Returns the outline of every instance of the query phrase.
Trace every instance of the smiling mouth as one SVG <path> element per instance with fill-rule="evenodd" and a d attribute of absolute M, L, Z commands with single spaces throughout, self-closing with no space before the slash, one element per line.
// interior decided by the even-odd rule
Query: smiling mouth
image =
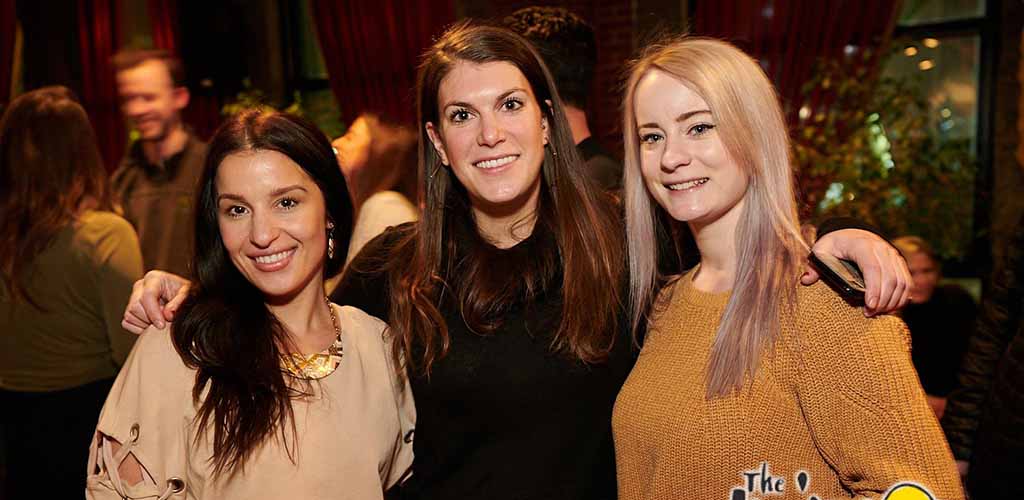
<path fill-rule="evenodd" d="M 694 188 L 703 185 L 710 179 L 706 177 L 702 177 L 675 184 L 668 184 L 664 185 L 670 190 L 675 191 L 680 191 Z"/>
<path fill-rule="evenodd" d="M 508 164 L 517 159 L 519 155 L 510 155 L 494 159 L 480 161 L 473 164 L 475 167 L 483 169 L 494 169 Z"/>
<path fill-rule="evenodd" d="M 295 248 L 268 255 L 262 256 L 258 256 L 253 258 L 257 263 L 267 265 L 278 263 L 294 253 Z"/>

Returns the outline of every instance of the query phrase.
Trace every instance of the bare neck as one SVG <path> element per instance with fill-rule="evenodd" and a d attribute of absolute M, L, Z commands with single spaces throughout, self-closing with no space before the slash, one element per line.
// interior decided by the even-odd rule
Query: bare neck
<path fill-rule="evenodd" d="M 316 276 L 303 290 L 289 300 L 279 303 L 268 303 L 267 307 L 285 329 L 295 348 L 302 353 L 314 353 L 322 351 L 334 341 L 334 329 L 328 308 L 325 303 L 322 278 Z"/>
<path fill-rule="evenodd" d="M 526 196 L 524 200 L 511 206 L 495 207 L 488 207 L 473 205 L 472 210 L 477 229 L 482 236 L 496 247 L 504 249 L 511 248 L 531 235 L 535 227 L 540 189 L 540 180 L 538 176 L 537 185 Z"/>
<path fill-rule="evenodd" d="M 153 165 L 160 165 L 169 158 L 182 151 L 183 151 L 188 141 L 188 134 L 180 123 L 173 127 L 165 137 L 159 140 L 142 142 L 142 151 L 148 162 Z"/>
<path fill-rule="evenodd" d="M 586 112 L 579 108 L 569 105 L 565 105 L 564 108 L 573 138 L 574 144 L 578 144 L 592 135 L 588 124 Z"/>
<path fill-rule="evenodd" d="M 741 199 L 731 210 L 714 221 L 704 224 L 693 222 L 688 224 L 694 236 L 701 257 L 699 270 L 693 281 L 697 289 L 708 292 L 721 292 L 733 289 L 737 266 L 736 232 L 744 203 Z"/>

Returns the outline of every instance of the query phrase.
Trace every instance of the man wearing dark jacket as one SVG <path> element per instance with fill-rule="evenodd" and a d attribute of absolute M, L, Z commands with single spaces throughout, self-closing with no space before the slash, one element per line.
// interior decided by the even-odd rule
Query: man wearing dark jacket
<path fill-rule="evenodd" d="M 1024 332 L 1024 219 L 1018 225 L 1009 247 L 1004 265 L 994 273 L 990 288 L 984 300 L 977 325 L 959 374 L 959 386 L 949 397 L 942 423 L 958 465 L 967 475 L 967 488 L 973 500 L 1016 498 L 1024 497 L 1024 478 L 1021 473 L 1024 465 Z"/>

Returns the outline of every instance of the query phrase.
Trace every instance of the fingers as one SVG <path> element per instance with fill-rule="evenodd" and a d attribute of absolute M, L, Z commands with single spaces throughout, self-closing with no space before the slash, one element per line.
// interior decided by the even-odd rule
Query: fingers
<path fill-rule="evenodd" d="M 811 285 L 818 281 L 820 278 L 816 270 L 815 270 L 809 266 L 808 267 L 804 274 L 801 276 L 800 281 L 803 285 Z"/>
<path fill-rule="evenodd" d="M 865 300 L 865 315 L 870 317 L 874 315 L 883 293 L 883 272 L 878 260 L 874 259 L 855 259 L 861 269 L 866 287 Z"/>
<path fill-rule="evenodd" d="M 903 257 L 894 249 L 888 245 L 875 252 L 875 257 L 878 263 L 880 274 L 878 293 L 878 300 L 875 306 L 869 308 L 870 315 L 889 313 L 896 311 L 905 305 L 909 299 L 909 291 L 911 283 L 910 275 Z"/>
<path fill-rule="evenodd" d="M 176 313 L 179 307 L 187 297 L 190 288 L 190 284 L 183 284 L 176 292 L 174 296 L 164 305 L 164 316 L 167 321 L 172 321 L 175 313 Z"/>
<path fill-rule="evenodd" d="M 144 311 L 144 317 L 148 320 L 155 326 L 161 329 L 166 326 L 163 308 L 160 302 L 160 294 L 159 283 L 146 282 L 144 290 L 139 300 L 139 304 Z"/>

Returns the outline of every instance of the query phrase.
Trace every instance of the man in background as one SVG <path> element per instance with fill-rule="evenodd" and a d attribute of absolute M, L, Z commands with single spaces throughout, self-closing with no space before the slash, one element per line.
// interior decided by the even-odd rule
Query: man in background
<path fill-rule="evenodd" d="M 112 178 L 112 189 L 119 202 L 125 218 L 132 223 L 138 233 L 146 269 L 162 269 L 190 277 L 189 266 L 191 258 L 194 190 L 202 168 L 207 146 L 182 124 L 181 113 L 189 101 L 189 92 L 185 85 L 182 63 L 167 52 L 154 50 L 140 51 L 121 51 L 113 59 L 122 112 L 137 134 L 137 138 Z"/>
<path fill-rule="evenodd" d="M 564 105 L 574 141 L 587 167 L 589 176 L 606 191 L 617 191 L 621 189 L 622 164 L 600 146 L 591 134 L 586 115 L 587 104 L 596 64 L 596 43 L 593 29 L 582 18 L 563 8 L 555 7 L 526 7 L 505 18 L 504 24 L 530 41 L 538 51 L 551 72 Z"/>

